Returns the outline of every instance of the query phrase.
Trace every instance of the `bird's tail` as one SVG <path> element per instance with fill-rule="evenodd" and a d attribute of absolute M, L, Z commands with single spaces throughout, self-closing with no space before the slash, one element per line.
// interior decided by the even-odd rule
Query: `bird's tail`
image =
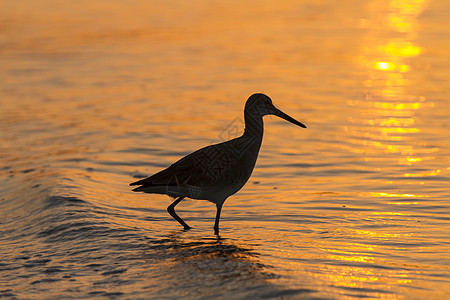
<path fill-rule="evenodd" d="M 130 184 L 130 186 L 139 185 L 141 185 L 131 190 L 135 192 L 139 192 L 158 193 L 164 193 L 164 191 L 166 191 L 170 188 L 165 184 L 155 184 L 147 183 L 143 184 L 137 183 L 140 181 L 133 183 Z"/>

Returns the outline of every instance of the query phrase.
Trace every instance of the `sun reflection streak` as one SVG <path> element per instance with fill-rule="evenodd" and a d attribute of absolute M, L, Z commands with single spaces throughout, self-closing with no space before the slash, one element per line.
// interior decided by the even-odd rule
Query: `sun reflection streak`
<path fill-rule="evenodd" d="M 368 195 L 375 197 L 421 197 L 419 198 L 429 197 L 426 195 L 406 194 L 386 193 L 384 192 L 375 193 L 377 192 L 372 192 Z"/>
<path fill-rule="evenodd" d="M 361 21 L 362 26 L 368 29 L 369 37 L 363 49 L 363 53 L 359 58 L 359 62 L 368 71 L 368 78 L 362 82 L 366 89 L 365 100 L 349 100 L 349 105 L 362 108 L 360 116 L 349 117 L 349 121 L 356 125 L 345 129 L 352 132 L 355 147 L 351 150 L 357 153 L 376 153 L 397 154 L 397 165 L 411 165 L 424 161 L 420 154 L 437 152 L 437 148 L 424 148 L 413 142 L 414 135 L 422 131 L 417 127 L 415 117 L 418 110 L 426 108 L 434 108 L 434 103 L 419 95 L 408 94 L 409 81 L 405 75 L 411 71 L 411 59 L 423 53 L 423 49 L 416 43 L 418 23 L 417 18 L 426 5 L 427 0 L 391 0 L 387 8 L 384 2 L 373 1 L 372 6 L 375 13 L 381 15 L 380 17 Z M 367 157 L 366 161 L 377 160 L 376 156 Z M 380 23 L 378 19 L 385 19 L 387 22 Z M 426 160 L 433 159 L 428 154 Z M 403 175 L 410 177 L 414 175 Z"/>
<path fill-rule="evenodd" d="M 356 153 L 362 154 L 366 162 L 373 163 L 374 170 L 391 174 L 395 179 L 384 182 L 391 186 L 394 180 L 402 180 L 399 185 L 411 184 L 408 178 L 416 184 L 422 184 L 419 178 L 438 175 L 442 170 L 422 170 L 416 173 L 409 167 L 424 161 L 435 159 L 434 155 L 439 149 L 414 140 L 422 130 L 416 117 L 419 110 L 434 107 L 434 103 L 422 96 L 410 93 L 411 82 L 407 77 L 414 69 L 413 59 L 425 51 L 417 42 L 418 17 L 425 7 L 427 0 L 391 0 L 386 8 L 386 2 L 374 0 L 371 5 L 373 19 L 362 20 L 360 24 L 368 30 L 368 39 L 357 60 L 367 73 L 367 77 L 362 82 L 366 94 L 360 99 L 351 99 L 348 104 L 358 108 L 359 113 L 348 117 L 351 125 L 345 128 L 351 135 L 350 143 L 343 146 Z M 323 249 L 329 259 L 340 261 L 344 264 L 327 277 L 335 285 L 344 285 L 348 287 L 362 287 L 364 281 L 386 282 L 388 276 L 386 271 L 377 272 L 366 266 L 375 265 L 382 260 L 376 253 L 383 252 L 383 244 L 402 249 L 401 245 L 396 246 L 399 240 L 413 239 L 416 232 L 397 225 L 403 221 L 414 217 L 399 210 L 399 206 L 410 206 L 419 205 L 430 196 L 419 193 L 389 189 L 360 193 L 361 197 L 374 199 L 389 205 L 390 211 L 375 212 L 369 217 L 374 226 L 361 228 L 354 227 L 343 229 L 351 232 L 356 239 L 382 241 L 381 246 L 370 245 L 365 249 L 354 243 Z M 396 274 L 395 282 L 410 284 L 409 274 Z M 364 264 L 366 268 L 353 268 L 352 265 Z M 393 298 L 387 293 L 384 298 Z"/>

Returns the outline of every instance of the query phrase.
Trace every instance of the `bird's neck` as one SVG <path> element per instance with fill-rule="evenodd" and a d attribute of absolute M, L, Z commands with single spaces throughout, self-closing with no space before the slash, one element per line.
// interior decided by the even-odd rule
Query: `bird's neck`
<path fill-rule="evenodd" d="M 244 113 L 245 124 L 245 128 L 243 136 L 247 138 L 254 139 L 257 141 L 261 142 L 263 137 L 263 133 L 264 129 L 262 116 L 251 114 L 246 113 L 245 115 Z"/>

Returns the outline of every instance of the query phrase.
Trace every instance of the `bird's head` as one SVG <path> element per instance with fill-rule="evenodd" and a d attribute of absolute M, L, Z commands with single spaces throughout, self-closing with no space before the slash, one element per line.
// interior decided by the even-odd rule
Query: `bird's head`
<path fill-rule="evenodd" d="M 300 122 L 294 119 L 274 106 L 271 99 L 267 95 L 260 93 L 255 93 L 249 97 L 245 105 L 244 111 L 246 115 L 249 115 L 261 117 L 267 115 L 274 115 L 284 119 L 292 123 L 301 127 L 306 128 L 306 126 Z"/>

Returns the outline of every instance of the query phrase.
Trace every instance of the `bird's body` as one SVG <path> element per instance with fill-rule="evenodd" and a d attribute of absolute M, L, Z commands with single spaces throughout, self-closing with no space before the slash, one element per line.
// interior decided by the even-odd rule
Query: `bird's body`
<path fill-rule="evenodd" d="M 222 205 L 227 198 L 241 189 L 249 179 L 256 163 L 263 136 L 263 115 L 274 114 L 302 127 L 307 127 L 274 107 L 270 98 L 262 94 L 254 94 L 247 101 L 244 112 L 245 124 L 245 130 L 243 135 L 234 139 L 202 148 L 182 158 L 167 168 L 147 178 L 132 183 L 129 185 L 140 185 L 132 191 L 140 191 L 148 193 L 165 194 L 177 199 L 168 208 L 169 213 L 187 229 L 191 228 L 175 213 L 174 208 L 183 198 L 187 197 L 192 199 L 207 200 L 216 204 L 217 208 L 216 222 L 214 228 L 218 235 L 218 226 Z"/>
<path fill-rule="evenodd" d="M 244 136 L 232 140 L 202 148 L 182 158 L 167 168 L 145 179 L 133 183 L 133 185 L 142 185 L 132 191 L 142 191 L 150 193 L 166 194 L 174 198 L 181 197 L 186 197 L 201 200 L 208 200 L 214 203 L 222 201 L 242 188 L 245 184 L 252 173 L 261 144 L 262 139 L 256 139 L 252 140 Z"/>

